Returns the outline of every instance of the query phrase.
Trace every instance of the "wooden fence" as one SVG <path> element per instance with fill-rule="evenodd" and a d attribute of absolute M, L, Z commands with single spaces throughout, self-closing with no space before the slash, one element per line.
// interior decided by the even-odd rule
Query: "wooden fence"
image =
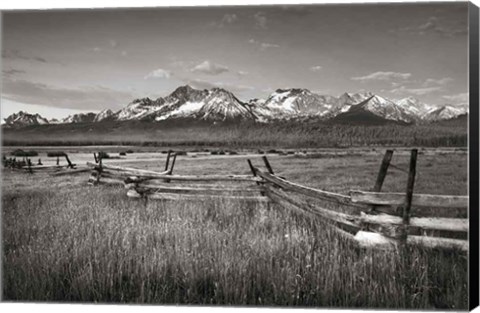
<path fill-rule="evenodd" d="M 393 154 L 393 150 L 387 150 L 374 186 L 371 191 L 351 191 L 349 195 L 345 195 L 304 186 L 289 181 L 274 174 L 268 162 L 264 157 L 265 164 L 268 171 L 263 171 L 248 161 L 254 175 L 262 178 L 266 193 L 273 201 L 282 206 L 293 209 L 308 215 L 318 217 L 328 222 L 337 233 L 356 242 L 362 247 L 391 248 L 401 245 L 415 244 L 431 248 L 457 249 L 465 252 L 468 251 L 468 242 L 465 238 L 468 231 L 468 218 L 461 218 L 443 217 L 441 208 L 449 208 L 457 210 L 463 216 L 467 216 L 468 196 L 413 194 L 416 170 L 417 150 L 413 149 L 411 153 L 407 184 L 405 193 L 392 193 L 380 192 Z M 351 208 L 357 214 L 349 214 L 311 204 L 304 197 L 322 201 L 335 202 L 342 206 Z M 434 217 L 423 216 L 430 212 L 434 212 Z M 412 213 L 412 206 L 419 209 Z M 304 196 L 299 199 L 298 195 Z"/>
<path fill-rule="evenodd" d="M 265 202 L 270 200 L 267 197 L 260 195 L 262 191 L 262 186 L 259 186 L 260 179 L 247 175 L 173 175 L 173 170 L 176 160 L 177 155 L 169 151 L 165 163 L 165 170 L 160 172 L 103 164 L 102 160 L 95 155 L 96 163 L 86 163 L 93 170 L 89 180 L 89 184 L 94 185 L 105 183 L 108 184 L 124 184 L 127 190 L 127 196 L 131 198 L 139 198 L 159 200 L 190 200 L 213 199 L 249 200 Z"/>
<path fill-rule="evenodd" d="M 76 164 L 71 162 L 68 154 L 64 153 L 61 156 L 65 158 L 66 164 L 60 164 L 60 156 L 56 156 L 56 165 L 43 165 L 39 157 L 37 164 L 34 163 L 30 157 L 23 157 L 23 159 L 12 158 L 8 158 L 4 157 L 3 162 L 3 166 L 7 168 L 27 171 L 32 174 L 37 171 L 48 172 L 55 176 L 67 174 L 86 172 L 89 168 L 77 168 Z"/>
<path fill-rule="evenodd" d="M 102 183 L 125 184 L 128 197 L 161 200 L 180 200 L 225 199 L 273 202 L 279 205 L 325 221 L 338 234 L 355 242 L 362 247 L 388 249 L 413 244 L 431 248 L 457 249 L 464 252 L 468 251 L 468 242 L 465 238 L 468 231 L 468 219 L 464 218 L 442 216 L 445 208 L 450 208 L 465 217 L 468 204 L 468 196 L 417 194 L 413 193 L 416 173 L 417 149 L 411 150 L 409 170 L 405 170 L 391 164 L 393 150 L 387 150 L 383 159 L 373 188 L 369 191 L 353 190 L 347 195 L 300 185 L 275 174 L 269 160 L 264 155 L 262 168 L 253 165 L 252 160 L 247 160 L 252 175 L 172 175 L 177 154 L 169 152 L 165 164 L 165 171 L 159 172 L 104 164 L 95 154 L 96 163 L 86 163 L 93 171 L 88 183 L 95 185 Z M 390 166 L 408 173 L 407 185 L 404 193 L 392 192 L 382 192 L 382 186 Z"/>

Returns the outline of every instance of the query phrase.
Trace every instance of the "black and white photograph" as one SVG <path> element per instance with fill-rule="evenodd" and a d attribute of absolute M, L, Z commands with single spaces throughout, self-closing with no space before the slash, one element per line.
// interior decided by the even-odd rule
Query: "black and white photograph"
<path fill-rule="evenodd" d="M 1 300 L 13 303 L 62 303 L 184 306 L 467 311 L 478 303 L 478 256 L 478 6 L 469 2 L 344 3 L 217 5 L 178 6 L 155 7 L 1 10 L 1 264 Z"/>

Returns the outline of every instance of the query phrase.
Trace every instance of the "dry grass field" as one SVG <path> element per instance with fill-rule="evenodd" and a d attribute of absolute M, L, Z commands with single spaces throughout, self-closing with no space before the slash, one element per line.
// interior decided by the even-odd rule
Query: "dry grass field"
<path fill-rule="evenodd" d="M 468 305 L 468 282 L 467 257 L 459 253 L 430 250 L 411 247 L 406 255 L 400 253 L 359 249 L 334 233 L 320 220 L 308 218 L 279 206 L 232 200 L 176 201 L 135 200 L 127 198 L 125 190 L 121 187 L 87 185 L 88 174 L 54 177 L 38 173 L 32 175 L 4 170 L 2 174 L 3 298 L 8 301 L 126 302 L 132 303 L 311 306 L 324 307 L 432 308 L 466 309 Z M 368 189 L 373 186 L 384 149 L 347 150 L 349 151 L 324 150 L 309 154 L 268 155 L 276 173 L 298 183 L 331 191 L 346 193 L 352 189 Z M 419 153 L 415 191 L 423 193 L 467 195 L 467 156 L 464 151 L 437 152 L 421 149 Z M 206 153 L 180 156 L 177 160 L 174 172 L 178 174 L 234 173 L 249 174 L 245 155 L 213 155 Z M 104 161 L 140 168 L 163 170 L 165 154 L 149 152 L 129 154 L 125 159 Z M 391 167 L 384 185 L 384 191 L 405 191 L 407 173 Z M 91 153 L 85 150 L 70 154 L 70 159 L 80 165 L 93 160 Z M 407 169 L 409 157 L 407 152 L 396 151 L 391 164 Z M 261 165 L 260 155 L 250 156 L 254 163 Z M 54 162 L 39 151 L 43 162 Z"/>

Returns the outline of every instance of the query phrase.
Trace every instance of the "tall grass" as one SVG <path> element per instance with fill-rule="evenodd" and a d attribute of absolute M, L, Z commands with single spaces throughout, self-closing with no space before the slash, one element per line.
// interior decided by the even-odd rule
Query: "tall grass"
<path fill-rule="evenodd" d="M 83 186 L 53 190 L 38 186 L 20 191 L 11 188 L 3 191 L 2 203 L 3 217 L 3 296 L 5 300 L 42 301 L 155 303 L 172 304 L 281 305 L 336 307 L 427 308 L 467 309 L 467 259 L 459 255 L 411 248 L 406 257 L 399 253 L 360 250 L 333 233 L 321 221 L 309 219 L 278 206 L 226 201 L 184 202 L 138 201 L 127 199 L 124 190 L 108 187 L 95 188 Z"/>

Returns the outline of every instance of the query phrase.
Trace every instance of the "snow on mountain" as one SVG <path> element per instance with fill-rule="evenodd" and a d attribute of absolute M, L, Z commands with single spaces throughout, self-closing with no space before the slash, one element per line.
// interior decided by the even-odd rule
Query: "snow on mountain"
<path fill-rule="evenodd" d="M 26 112 L 20 111 L 18 113 L 14 113 L 6 118 L 4 119 L 6 128 L 7 127 L 21 127 L 33 125 L 42 125 L 49 124 L 49 121 L 45 118 L 38 114 L 30 114 Z"/>
<path fill-rule="evenodd" d="M 424 120 L 429 121 L 436 121 L 450 119 L 460 116 L 460 115 L 468 113 L 468 111 L 464 108 L 459 108 L 446 105 L 439 108 L 435 108 L 426 113 L 423 117 Z"/>
<path fill-rule="evenodd" d="M 163 105 L 154 111 L 144 116 L 145 119 L 151 119 L 158 121 L 175 118 L 184 118 L 188 117 L 207 120 L 249 119 L 256 119 L 248 106 L 235 97 L 232 93 L 220 88 L 214 88 L 210 90 L 200 90 L 194 89 L 187 85 L 178 88 L 171 94 L 163 99 Z"/>
<path fill-rule="evenodd" d="M 342 113 L 349 111 L 351 107 L 360 103 L 373 96 L 373 94 L 368 92 L 364 93 L 348 93 L 344 92 L 341 96 L 337 98 L 330 111 L 326 115 L 326 117 L 330 118 Z"/>
<path fill-rule="evenodd" d="M 409 123 L 414 122 L 415 118 L 406 112 L 407 111 L 392 101 L 377 95 L 373 95 L 367 100 L 362 104 L 362 108 L 380 117 L 390 120 Z"/>
<path fill-rule="evenodd" d="M 161 109 L 161 108 L 164 103 L 164 99 L 160 98 L 156 100 L 152 100 L 148 98 L 136 99 L 129 104 L 124 108 L 114 114 L 113 117 L 117 120 L 121 121 L 128 120 L 140 119 Z"/>
<path fill-rule="evenodd" d="M 97 114 L 89 112 L 91 113 L 81 113 L 70 115 L 67 117 L 61 120 L 61 123 L 65 123 L 63 124 L 70 123 L 84 123 L 93 122 L 95 118 L 96 115 Z"/>
<path fill-rule="evenodd" d="M 232 94 L 232 93 L 221 88 L 214 88 L 209 91 L 204 101 L 204 105 L 198 110 L 197 116 L 202 119 L 213 120 L 243 119 L 250 120 L 255 120 L 256 117 L 249 107 L 249 106 L 242 102 Z"/>
<path fill-rule="evenodd" d="M 148 118 L 159 121 L 171 118 L 187 117 L 199 111 L 201 107 L 205 104 L 204 101 L 208 93 L 206 90 L 197 90 L 187 85 L 179 87 L 167 97 L 163 98 L 164 104 L 160 109 L 150 114 Z"/>
<path fill-rule="evenodd" d="M 417 99 L 413 97 L 408 97 L 395 101 L 395 102 L 398 106 L 405 110 L 409 115 L 421 118 L 424 115 L 431 110 L 436 108 L 438 108 L 431 105 L 424 103 Z"/>
<path fill-rule="evenodd" d="M 296 88 L 292 89 L 279 89 L 270 95 L 262 105 L 258 105 L 257 108 L 264 111 L 262 115 L 266 115 L 265 111 L 269 109 L 271 117 L 276 118 L 294 117 L 303 116 L 323 116 L 329 112 L 333 108 L 337 98 L 326 95 L 320 95 L 313 93 L 306 89 L 299 89 Z"/>
<path fill-rule="evenodd" d="M 114 112 L 113 111 L 109 109 L 104 109 L 106 110 L 103 110 L 97 114 L 96 115 L 93 121 L 94 122 L 99 122 L 106 119 L 111 118 L 114 114 Z"/>
<path fill-rule="evenodd" d="M 252 112 L 256 117 L 258 122 L 268 122 L 268 121 L 273 119 L 274 118 L 273 113 L 269 108 L 265 106 L 266 99 L 259 99 L 255 98 L 250 100 L 246 104 Z"/>

